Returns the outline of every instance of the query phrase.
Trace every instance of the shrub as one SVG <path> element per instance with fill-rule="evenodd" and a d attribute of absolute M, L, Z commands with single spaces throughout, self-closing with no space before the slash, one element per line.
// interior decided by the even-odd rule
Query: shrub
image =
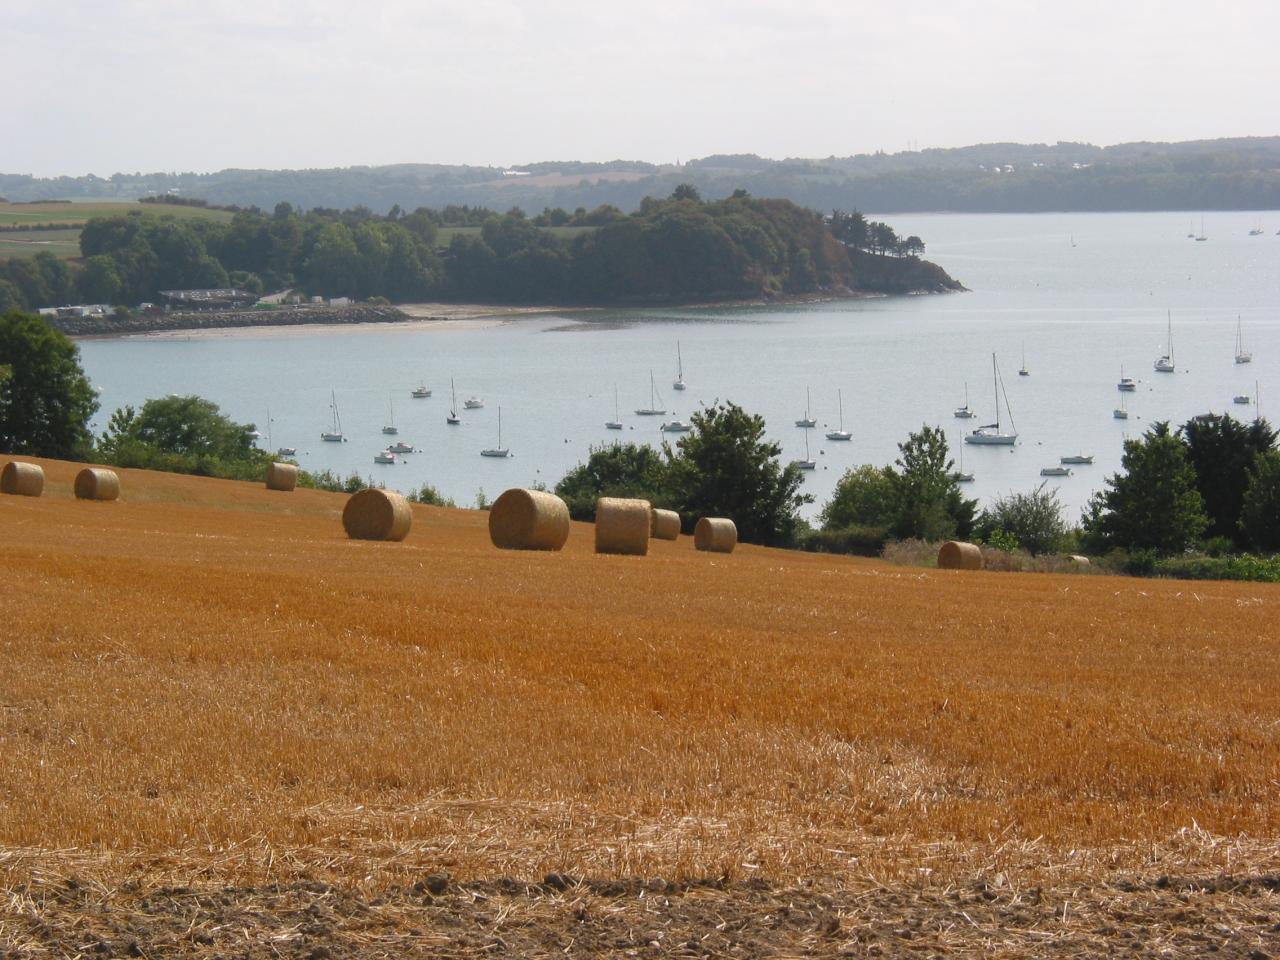
<path fill-rule="evenodd" d="M 344 479 L 339 477 L 330 470 L 325 470 L 315 473 L 299 471 L 298 486 L 340 493 L 354 493 L 371 485 L 364 480 L 359 474 L 354 472 Z"/>
<path fill-rule="evenodd" d="M 456 508 L 456 503 L 451 499 L 445 497 L 430 484 L 423 484 L 420 488 L 407 494 L 406 499 L 412 502 L 440 507 Z"/>
<path fill-rule="evenodd" d="M 996 499 L 983 513 L 977 523 L 978 534 L 989 541 L 997 533 L 1008 536 L 1014 548 L 1021 548 L 1033 555 L 1053 552 L 1061 549 L 1067 530 L 1062 517 L 1062 506 L 1058 499 L 1056 490 L 1049 490 L 1046 483 L 1042 483 L 1034 490 L 1027 493 L 1014 493 Z"/>
<path fill-rule="evenodd" d="M 880 556 L 888 543 L 888 528 L 883 526 L 878 527 L 866 526 L 850 526 L 841 529 L 831 530 L 808 531 L 798 538 L 797 547 L 805 551 L 873 557 Z"/>

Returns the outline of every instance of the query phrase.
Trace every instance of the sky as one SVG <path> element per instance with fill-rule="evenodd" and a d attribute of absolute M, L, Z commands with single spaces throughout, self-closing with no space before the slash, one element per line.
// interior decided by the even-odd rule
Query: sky
<path fill-rule="evenodd" d="M 0 172 L 44 176 L 252 168 L 317 168 L 398 163 L 457 163 L 509 166 L 540 160 L 637 160 L 666 164 L 717 153 L 754 153 L 773 158 L 835 156 L 999 141 L 1116 143 L 1280 134 L 1280 0 L 1016 0 L 685 0 L 0 0 L 7 96 L 0 103 Z"/>

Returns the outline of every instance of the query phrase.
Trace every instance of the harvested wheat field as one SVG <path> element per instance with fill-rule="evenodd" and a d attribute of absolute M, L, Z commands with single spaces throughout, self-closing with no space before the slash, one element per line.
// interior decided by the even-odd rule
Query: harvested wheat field
<path fill-rule="evenodd" d="M 414 506 L 412 530 L 403 543 L 349 540 L 342 529 L 343 495 L 121 470 L 119 502 L 76 500 L 76 464 L 37 460 L 46 469 L 43 497 L 0 496 L 0 884 L 0 955 L 7 957 L 136 956 L 308 957 L 913 955 L 1094 956 L 1106 953 L 1259 957 L 1280 953 L 1280 590 L 1276 586 L 912 569 L 741 545 L 730 555 L 699 553 L 690 538 L 651 541 L 647 557 L 595 554 L 593 527 L 575 523 L 563 552 L 504 551 L 491 546 L 485 513 Z"/>

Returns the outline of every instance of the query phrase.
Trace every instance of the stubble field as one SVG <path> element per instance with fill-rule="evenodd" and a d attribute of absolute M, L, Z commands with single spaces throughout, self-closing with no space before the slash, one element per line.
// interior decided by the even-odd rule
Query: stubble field
<path fill-rule="evenodd" d="M 295 956 L 877 954 L 1072 955 L 1119 949 L 1249 955 L 1276 949 L 1280 911 L 1280 632 L 1276 586 L 915 570 L 869 561 L 742 547 L 730 557 L 696 554 L 690 540 L 654 542 L 648 558 L 594 556 L 590 527 L 577 524 L 563 554 L 521 554 L 491 548 L 484 513 L 415 507 L 415 528 L 403 544 L 352 543 L 341 532 L 343 496 L 122 470 L 122 503 L 84 503 L 71 498 L 76 465 L 40 460 L 47 472 L 43 498 L 0 497 L 0 883 L 0 954 L 30 957 L 141 950 L 143 955 Z"/>

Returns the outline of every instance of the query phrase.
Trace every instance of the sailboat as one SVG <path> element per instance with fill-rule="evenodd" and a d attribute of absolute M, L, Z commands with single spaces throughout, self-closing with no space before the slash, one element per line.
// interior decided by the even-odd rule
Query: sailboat
<path fill-rule="evenodd" d="M 394 435 L 398 434 L 398 429 L 394 423 L 394 414 L 393 401 L 389 398 L 389 407 L 387 423 L 382 428 L 382 433 L 388 435 Z"/>
<path fill-rule="evenodd" d="M 623 425 L 619 418 L 618 407 L 618 392 L 616 384 L 615 386 L 615 415 L 614 419 L 605 423 L 606 428 L 610 430 L 623 430 Z"/>
<path fill-rule="evenodd" d="M 1265 234 L 1260 222 L 1255 224 L 1255 226 L 1248 231 L 1248 236 L 1259 236 Z"/>
<path fill-rule="evenodd" d="M 1022 364 L 1018 372 L 1020 377 L 1021 376 L 1025 377 L 1031 375 L 1026 365 L 1025 352 L 1025 341 L 1022 348 Z"/>
<path fill-rule="evenodd" d="M 1122 363 L 1121 372 L 1121 376 L 1117 384 L 1117 389 L 1122 392 L 1134 392 L 1136 389 L 1136 381 L 1132 378 L 1124 375 L 1124 368 Z"/>
<path fill-rule="evenodd" d="M 967 380 L 964 385 L 965 393 L 965 402 L 963 406 L 954 410 L 953 415 L 955 418 L 969 419 L 975 416 L 969 405 L 969 399 L 967 385 Z"/>
<path fill-rule="evenodd" d="M 1195 239 L 1196 235 L 1194 228 L 1194 222 L 1192 221 L 1187 234 L 1186 233 L 1186 237 L 1190 239 Z"/>
<path fill-rule="evenodd" d="M 800 459 L 792 460 L 790 465 L 802 470 L 816 470 L 816 461 L 810 457 L 808 438 L 808 430 L 806 429 L 804 434 L 805 438 L 805 455 L 804 459 Z"/>
<path fill-rule="evenodd" d="M 452 425 L 457 425 L 461 423 L 460 417 L 456 413 L 457 406 L 456 397 L 456 392 L 453 379 L 451 376 L 451 404 L 449 413 L 446 419 L 447 424 Z"/>
<path fill-rule="evenodd" d="M 686 389 L 686 384 L 683 378 L 682 360 L 679 341 L 677 342 L 678 370 L 677 376 L 672 385 L 673 389 L 682 391 Z"/>
<path fill-rule="evenodd" d="M 496 447 L 482 450 L 481 455 L 487 457 L 505 458 L 510 456 L 510 450 L 502 445 L 502 429 L 501 408 L 499 405 L 498 412 L 498 442 Z"/>
<path fill-rule="evenodd" d="M 959 460 L 960 458 L 959 468 L 951 477 L 958 483 L 964 483 L 973 482 L 975 476 L 970 472 L 965 472 L 964 465 L 963 442 L 959 449 Z"/>
<path fill-rule="evenodd" d="M 816 419 L 812 417 L 811 413 L 810 396 L 809 388 L 806 388 L 806 412 L 804 417 L 795 421 L 795 426 L 807 429 L 812 428 L 816 426 Z"/>
<path fill-rule="evenodd" d="M 1120 399 L 1120 407 L 1113 409 L 1113 417 L 1116 419 L 1127 420 L 1129 416 L 1125 403 L 1125 399 L 1123 394 Z"/>
<path fill-rule="evenodd" d="M 1202 215 L 1200 233 L 1194 237 L 1195 241 L 1200 242 L 1207 241 L 1208 238 L 1204 228 L 1204 218 Z"/>
<path fill-rule="evenodd" d="M 1001 430 L 1000 415 L 1000 398 L 1002 391 L 1002 385 L 999 376 L 996 356 L 993 352 L 993 382 L 995 394 L 996 423 L 980 426 L 964 437 L 964 442 L 979 445 L 1012 445 L 1016 444 L 1018 433 L 1014 432 L 1006 433 Z M 1010 426 L 1013 427 L 1011 411 L 1008 407 L 1007 394 L 1005 400 L 1006 410 L 1009 414 Z"/>
<path fill-rule="evenodd" d="M 344 442 L 345 438 L 342 431 L 339 413 L 336 401 L 336 395 L 331 390 L 331 405 L 332 425 L 329 431 L 322 432 L 321 437 L 322 441 L 335 442 Z"/>
<path fill-rule="evenodd" d="M 1171 327 L 1171 311 L 1168 312 L 1167 347 L 1167 353 L 1157 358 L 1154 364 L 1154 371 L 1159 372 L 1174 373 L 1175 369 Z"/>
<path fill-rule="evenodd" d="M 830 431 L 826 433 L 827 440 L 835 441 L 851 441 L 851 433 L 843 430 L 842 395 L 842 391 L 838 391 L 839 427 L 838 431 Z"/>
<path fill-rule="evenodd" d="M 651 385 L 650 390 L 650 405 L 646 408 L 639 408 L 635 410 L 636 414 L 642 416 L 654 416 L 665 415 L 668 411 L 656 407 L 654 375 L 651 369 L 650 374 Z"/>
<path fill-rule="evenodd" d="M 1244 348 L 1242 337 L 1241 318 L 1238 316 L 1236 340 L 1235 353 L 1235 364 L 1241 364 L 1250 363 L 1252 360 L 1252 354 Z"/>

